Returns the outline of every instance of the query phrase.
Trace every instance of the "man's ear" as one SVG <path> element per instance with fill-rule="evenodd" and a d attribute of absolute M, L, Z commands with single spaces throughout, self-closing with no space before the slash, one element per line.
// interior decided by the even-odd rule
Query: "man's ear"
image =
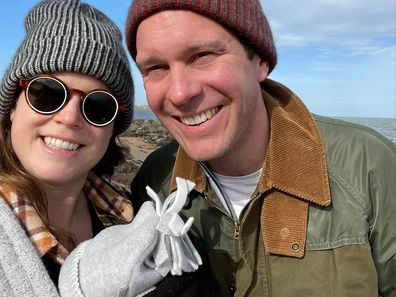
<path fill-rule="evenodd" d="M 258 76 L 259 82 L 261 82 L 263 81 L 267 78 L 269 70 L 268 62 L 264 61 L 265 60 L 260 59 L 259 69 Z"/>

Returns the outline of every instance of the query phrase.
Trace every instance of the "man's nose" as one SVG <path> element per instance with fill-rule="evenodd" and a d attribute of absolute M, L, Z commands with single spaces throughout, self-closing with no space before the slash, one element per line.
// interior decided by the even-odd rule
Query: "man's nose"
<path fill-rule="evenodd" d="M 182 105 L 188 103 L 192 99 L 199 96 L 202 92 L 202 85 L 194 71 L 183 65 L 184 66 L 178 66 L 170 69 L 169 83 L 168 90 L 168 97 L 171 102 L 175 105 Z"/>

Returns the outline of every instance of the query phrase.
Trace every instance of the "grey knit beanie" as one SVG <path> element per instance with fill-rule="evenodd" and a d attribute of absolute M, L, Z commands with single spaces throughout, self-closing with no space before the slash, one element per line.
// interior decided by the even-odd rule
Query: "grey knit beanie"
<path fill-rule="evenodd" d="M 262 59 L 268 63 L 270 73 L 273 70 L 277 62 L 277 55 L 270 26 L 266 17 L 264 14 L 259 0 L 160 0 L 133 0 L 129 10 L 128 18 L 126 26 L 126 42 L 129 50 L 134 60 L 136 57 L 136 34 L 139 24 L 146 18 L 161 11 L 174 9 L 181 10 L 189 10 L 210 18 L 214 20 L 233 32 L 239 37 L 241 37 L 244 43 L 253 46 L 256 52 Z"/>
<path fill-rule="evenodd" d="M 26 35 L 4 75 L 0 87 L 0 118 L 7 117 L 15 103 L 19 81 L 21 79 L 30 79 L 40 74 L 65 71 L 77 72 L 89 75 L 103 81 L 121 104 L 125 104 L 125 111 L 118 116 L 115 123 L 115 133 L 119 134 L 127 129 L 132 121 L 133 115 L 134 91 L 132 76 L 126 53 L 122 45 L 122 35 L 118 27 L 106 16 L 101 12 L 88 4 L 82 3 L 78 0 L 43 0 L 29 12 L 25 19 L 25 25 Z"/>

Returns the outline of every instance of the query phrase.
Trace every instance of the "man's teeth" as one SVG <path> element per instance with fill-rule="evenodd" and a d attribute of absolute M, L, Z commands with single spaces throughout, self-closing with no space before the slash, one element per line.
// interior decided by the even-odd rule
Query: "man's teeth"
<path fill-rule="evenodd" d="M 181 122 L 187 125 L 198 125 L 203 123 L 210 119 L 217 113 L 219 109 L 216 107 L 202 113 L 199 115 L 193 116 L 195 117 L 180 118 Z"/>
<path fill-rule="evenodd" d="M 44 140 L 47 145 L 53 148 L 59 149 L 66 150 L 74 151 L 78 149 L 80 145 L 78 144 L 67 141 L 62 140 L 50 137 L 44 137 Z"/>

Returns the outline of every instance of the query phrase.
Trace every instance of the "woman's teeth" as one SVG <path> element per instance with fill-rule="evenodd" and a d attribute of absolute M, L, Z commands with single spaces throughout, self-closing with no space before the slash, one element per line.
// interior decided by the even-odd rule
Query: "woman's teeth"
<path fill-rule="evenodd" d="M 200 114 L 193 117 L 181 118 L 180 119 L 183 124 L 192 126 L 193 125 L 198 125 L 203 123 L 210 119 L 218 112 L 219 108 L 217 107 L 215 107 Z"/>
<path fill-rule="evenodd" d="M 62 140 L 50 137 L 44 137 L 44 140 L 47 145 L 53 148 L 58 149 L 65 150 L 74 151 L 78 149 L 80 145 L 78 144 L 67 141 Z"/>

